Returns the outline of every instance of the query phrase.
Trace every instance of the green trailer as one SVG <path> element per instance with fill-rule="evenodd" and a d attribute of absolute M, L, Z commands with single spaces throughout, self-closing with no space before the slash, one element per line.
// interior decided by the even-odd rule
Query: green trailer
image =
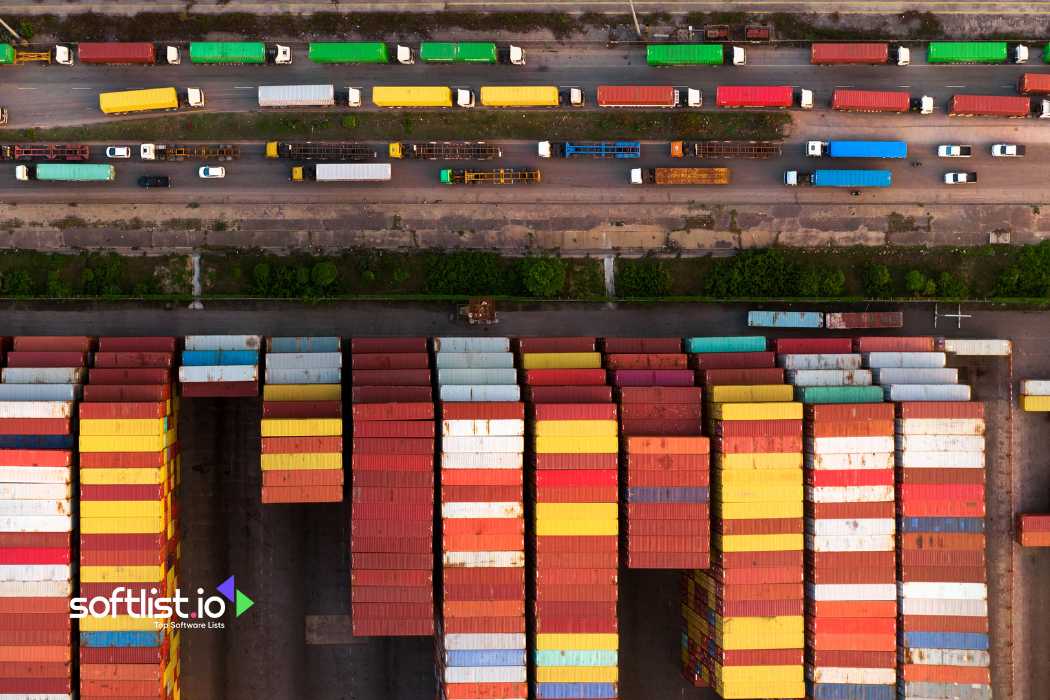
<path fill-rule="evenodd" d="M 721 44 L 649 44 L 647 48 L 647 63 L 652 66 L 722 65 L 725 61 L 725 47 Z M 743 50 L 734 48 L 734 52 Z M 737 63 L 735 54 L 733 63 Z"/>
<path fill-rule="evenodd" d="M 326 64 L 385 64 L 390 62 L 387 45 L 382 42 L 321 42 L 309 44 L 308 55 L 309 61 Z"/>
<path fill-rule="evenodd" d="M 12 65 L 15 61 L 15 50 L 12 45 L 5 43 L 0 43 L 0 65 Z"/>
<path fill-rule="evenodd" d="M 38 163 L 36 164 L 16 166 L 16 179 L 24 181 L 33 179 L 41 181 L 72 182 L 101 182 L 114 180 L 116 175 L 115 167 L 109 164 L 75 163 Z"/>
<path fill-rule="evenodd" d="M 1043 59 L 1044 63 L 1050 63 L 1050 42 L 1044 47 L 1043 54 Z"/>
<path fill-rule="evenodd" d="M 191 63 L 200 64 L 266 64 L 266 45 L 261 42 L 191 42 L 189 49 Z"/>
<path fill-rule="evenodd" d="M 1009 58 L 1009 50 L 1006 42 L 930 42 L 927 51 L 927 61 L 931 64 L 999 64 L 1006 63 Z"/>
<path fill-rule="evenodd" d="M 499 59 L 496 44 L 491 42 L 421 42 L 419 52 L 420 60 L 425 63 L 474 63 L 497 64 Z"/>

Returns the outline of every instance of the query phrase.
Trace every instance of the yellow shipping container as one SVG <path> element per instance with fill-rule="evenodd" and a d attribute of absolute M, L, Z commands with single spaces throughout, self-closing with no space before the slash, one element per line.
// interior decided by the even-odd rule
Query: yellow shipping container
<path fill-rule="evenodd" d="M 176 110 L 179 105 L 177 92 L 174 87 L 157 88 L 99 93 L 99 105 L 102 112 L 106 114 L 121 114 L 134 112 L 160 110 Z"/>
<path fill-rule="evenodd" d="M 1021 406 L 1023 411 L 1038 412 L 1045 412 L 1050 411 L 1050 396 L 1025 395 L 1021 397 Z"/>
<path fill-rule="evenodd" d="M 342 396 L 341 385 L 327 384 L 289 384 L 285 385 L 265 384 L 263 388 L 263 400 L 268 401 L 327 401 L 340 400 Z"/>
<path fill-rule="evenodd" d="M 716 663 L 714 668 L 724 684 L 742 685 L 750 682 L 756 684 L 775 684 L 798 683 L 803 682 L 803 665 L 755 666 L 723 666 Z M 794 697 L 789 695 L 775 694 L 779 697 Z"/>
<path fill-rule="evenodd" d="M 596 352 L 568 352 L 564 353 L 523 353 L 522 358 L 522 369 L 593 369 L 602 367 L 602 361 L 601 354 Z"/>
<path fill-rule="evenodd" d="M 145 583 L 158 582 L 165 580 L 167 573 L 165 565 L 151 565 L 147 566 L 80 566 L 81 581 L 93 583 L 110 582 L 141 582 Z"/>
<path fill-rule="evenodd" d="M 168 618 L 135 618 L 123 615 L 100 618 L 88 616 L 80 619 L 78 629 L 82 632 L 105 631 L 157 631 L 158 625 L 167 622 Z"/>
<path fill-rule="evenodd" d="M 295 437 L 318 436 L 342 436 L 342 419 L 336 418 L 314 418 L 312 419 L 261 419 L 261 431 L 262 437 Z"/>
<path fill-rule="evenodd" d="M 279 470 L 341 470 L 343 466 L 343 457 L 341 453 L 270 453 L 261 455 L 261 467 L 262 471 Z"/>
<path fill-rule="evenodd" d="M 167 469 L 130 468 L 132 469 L 80 469 L 80 483 L 86 485 L 144 485 L 163 484 L 167 483 Z"/>
<path fill-rule="evenodd" d="M 715 619 L 716 641 L 724 650 L 765 649 L 801 649 L 805 647 L 804 618 L 800 616 L 766 617 L 737 617 L 724 620 L 716 615 Z"/>
<path fill-rule="evenodd" d="M 761 502 L 802 501 L 804 493 L 800 470 L 798 484 L 790 485 L 780 483 L 766 484 L 748 484 L 730 485 L 722 484 L 715 487 L 714 492 L 723 503 L 750 503 Z"/>
<path fill-rule="evenodd" d="M 535 682 L 546 683 L 618 683 L 618 667 L 612 666 L 581 667 L 577 666 L 560 666 L 546 667 L 536 666 L 535 671 L 536 675 Z"/>
<path fill-rule="evenodd" d="M 425 86 L 375 86 L 372 90 L 372 101 L 376 106 L 393 108 L 404 107 L 443 107 L 447 108 L 453 106 L 452 91 L 449 87 Z"/>
<path fill-rule="evenodd" d="M 801 452 L 785 452 L 783 453 L 747 453 L 715 454 L 713 467 L 728 470 L 769 470 L 792 469 L 801 470 L 803 465 L 803 456 Z"/>
<path fill-rule="evenodd" d="M 168 428 L 166 418 L 154 418 L 152 419 L 80 419 L 79 424 L 80 435 L 103 436 L 150 436 L 164 434 Z"/>
<path fill-rule="evenodd" d="M 163 517 L 138 517 L 87 518 L 81 517 L 80 523 L 81 534 L 158 534 L 168 532 L 168 524 Z"/>
<path fill-rule="evenodd" d="M 480 102 L 482 106 L 493 107 L 558 107 L 560 103 L 558 87 L 554 86 L 481 86 L 480 91 Z"/>
<path fill-rule="evenodd" d="M 614 521 L 618 520 L 618 504 L 614 502 L 606 503 L 541 503 L 535 503 L 535 514 L 537 522 L 547 519 L 570 520 L 576 519 L 585 520 L 602 520 L 606 519 Z"/>
<path fill-rule="evenodd" d="M 79 448 L 81 452 L 161 452 L 168 444 L 166 434 L 151 436 L 96 436 L 80 435 L 79 440 Z"/>
<path fill-rule="evenodd" d="M 574 634 L 568 633 L 540 633 L 536 635 L 535 646 L 536 650 L 618 650 L 619 635 L 615 633 Z"/>
<path fill-rule="evenodd" d="M 618 536 L 618 521 L 612 520 L 551 519 L 538 520 L 535 527 L 537 535 L 546 536 Z"/>
<path fill-rule="evenodd" d="M 81 501 L 80 510 L 81 517 L 111 518 L 130 517 L 144 518 L 149 517 L 158 517 L 163 515 L 163 502 L 151 500 L 135 501 Z"/>
<path fill-rule="evenodd" d="M 721 470 L 716 473 L 716 481 L 723 486 L 739 486 L 755 484 L 761 485 L 766 484 L 775 484 L 794 485 L 803 483 L 803 471 L 798 468 L 786 468 L 784 469 L 742 470 Z"/>
<path fill-rule="evenodd" d="M 731 681 L 727 682 L 716 678 L 712 679 L 711 686 L 723 700 L 745 700 L 762 697 L 793 698 L 805 698 L 805 681 L 794 681 L 765 679 L 763 674 L 751 676 L 753 680 Z M 776 667 L 750 667 L 735 667 L 739 669 L 764 668 L 778 668 Z M 791 668 L 798 668 L 801 673 L 802 666 Z"/>
<path fill-rule="evenodd" d="M 802 420 L 802 404 L 797 402 L 786 402 L 752 403 L 736 403 L 712 404 L 710 411 L 711 417 L 715 419 L 728 420 Z"/>
<path fill-rule="evenodd" d="M 707 388 L 707 399 L 712 402 L 731 402 L 736 403 L 759 402 L 791 402 L 794 397 L 794 386 L 787 384 L 774 384 L 770 385 L 718 385 Z"/>
<path fill-rule="evenodd" d="M 614 420 L 543 420 L 535 422 L 534 433 L 536 437 L 569 437 L 573 438 L 618 436 L 618 423 Z"/>
<path fill-rule="evenodd" d="M 803 500 L 783 502 L 741 503 L 725 503 L 716 498 L 712 503 L 712 512 L 725 519 L 757 519 L 780 518 L 803 518 Z"/>
<path fill-rule="evenodd" d="M 804 549 L 804 538 L 802 533 L 796 534 L 770 534 L 748 535 L 714 535 L 713 540 L 724 552 L 747 552 L 800 551 Z"/>
<path fill-rule="evenodd" d="M 562 436 L 536 436 L 535 441 L 535 453 L 540 454 L 563 453 L 591 453 L 614 454 L 619 452 L 618 438 L 615 434 L 607 436 L 576 437 Z"/>

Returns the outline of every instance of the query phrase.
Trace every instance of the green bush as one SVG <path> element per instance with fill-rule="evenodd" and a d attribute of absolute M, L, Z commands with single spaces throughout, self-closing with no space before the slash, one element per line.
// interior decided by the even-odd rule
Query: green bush
<path fill-rule="evenodd" d="M 672 278 L 666 263 L 650 256 L 636 260 L 621 260 L 616 283 L 618 296 L 625 297 L 637 297 L 641 298 L 666 296 L 670 293 Z"/>
<path fill-rule="evenodd" d="M 942 272 L 938 277 L 936 285 L 940 297 L 955 299 L 963 299 L 970 297 L 970 290 L 966 281 L 959 276 L 949 272 Z"/>
<path fill-rule="evenodd" d="M 905 277 L 905 286 L 908 292 L 913 296 L 929 297 L 937 295 L 937 285 L 935 281 L 927 276 L 922 272 L 918 270 L 910 270 Z"/>
<path fill-rule="evenodd" d="M 330 261 L 323 261 L 315 264 L 312 269 L 311 274 L 312 283 L 317 288 L 321 290 L 325 290 L 331 287 L 337 281 L 339 274 L 338 269 L 334 263 Z"/>
<path fill-rule="evenodd" d="M 252 274 L 252 289 L 254 294 L 258 296 L 265 296 L 269 294 L 271 286 L 271 268 L 269 264 L 265 263 L 260 263 L 254 266 Z"/>
<path fill-rule="evenodd" d="M 871 298 L 887 298 L 893 296 L 894 290 L 894 284 L 892 275 L 888 267 L 882 264 L 871 264 L 865 269 L 863 277 L 863 284 L 865 295 Z"/>
<path fill-rule="evenodd" d="M 551 298 L 560 296 L 565 286 L 566 276 L 566 263 L 560 259 L 552 257 L 528 257 L 519 261 L 517 266 L 525 291 L 531 296 L 543 298 Z"/>
<path fill-rule="evenodd" d="M 705 283 L 705 294 L 718 297 L 757 297 L 776 298 L 802 296 L 820 296 L 821 279 L 824 273 L 822 269 L 814 266 L 802 266 L 787 257 L 782 250 L 772 249 L 747 250 L 716 266 L 708 276 Z"/>
<path fill-rule="evenodd" d="M 498 295 L 513 294 L 517 292 L 517 281 L 511 273 L 512 269 L 497 253 L 477 252 L 457 252 L 445 254 L 427 254 L 425 261 L 425 288 L 427 292 L 435 294 L 464 295 Z"/>
<path fill-rule="evenodd" d="M 1018 251 L 1015 263 L 1002 272 L 998 280 L 995 295 L 1009 297 L 1050 297 L 1050 241 L 1045 240 L 1033 246 L 1025 246 Z"/>

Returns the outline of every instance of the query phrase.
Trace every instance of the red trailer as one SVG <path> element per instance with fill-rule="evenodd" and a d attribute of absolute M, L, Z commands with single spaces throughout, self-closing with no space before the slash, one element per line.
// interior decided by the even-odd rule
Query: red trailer
<path fill-rule="evenodd" d="M 910 103 L 910 96 L 908 92 L 871 91 L 836 89 L 833 94 L 832 109 L 843 111 L 864 112 L 888 112 L 905 113 L 909 111 Z"/>
<path fill-rule="evenodd" d="M 643 107 L 672 108 L 678 106 L 684 106 L 681 94 L 683 90 L 687 93 L 686 103 L 690 106 L 699 106 L 700 94 L 698 90 L 668 86 L 612 85 L 599 85 L 597 91 L 597 104 L 601 107 Z"/>
<path fill-rule="evenodd" d="M 78 58 L 81 63 L 90 64 L 138 64 L 151 65 L 156 62 L 155 46 L 151 43 L 145 42 L 91 42 L 78 44 Z"/>
<path fill-rule="evenodd" d="M 717 86 L 716 103 L 718 107 L 735 108 L 746 107 L 789 108 L 793 106 L 793 87 L 789 86 Z"/>
<path fill-rule="evenodd" d="M 951 100 L 948 112 L 949 116 L 991 116 L 1017 118 L 1028 117 L 1031 111 L 1031 104 L 1029 98 L 1020 96 L 964 95 L 954 95 Z"/>
<path fill-rule="evenodd" d="M 1041 95 L 1045 95 L 1050 94 L 1050 73 L 1024 73 L 1019 80 L 1018 87 L 1018 92 L 1023 95 L 1030 95 L 1034 94 Z"/>
<path fill-rule="evenodd" d="M 825 327 L 829 329 L 892 328 L 903 328 L 903 312 L 830 312 L 825 314 Z"/>
<path fill-rule="evenodd" d="M 811 63 L 815 65 L 834 65 L 857 64 L 879 65 L 888 63 L 889 57 L 889 48 L 887 43 L 813 43 L 811 47 Z"/>

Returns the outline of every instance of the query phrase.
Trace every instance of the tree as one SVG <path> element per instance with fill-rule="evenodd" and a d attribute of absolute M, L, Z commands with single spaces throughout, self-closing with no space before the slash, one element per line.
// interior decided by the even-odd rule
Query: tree
<path fill-rule="evenodd" d="M 552 257 L 527 257 L 518 262 L 519 271 L 525 291 L 531 296 L 543 298 L 552 298 L 560 295 L 565 285 L 566 275 L 566 265 L 561 259 Z"/>
<path fill-rule="evenodd" d="M 252 287 L 255 294 L 260 295 L 267 295 L 271 289 L 271 269 L 269 264 L 263 262 L 255 265 L 252 272 Z"/>
<path fill-rule="evenodd" d="M 841 269 L 833 268 L 825 270 L 821 280 L 821 295 L 825 297 L 837 297 L 842 296 L 845 290 L 846 280 L 845 274 Z"/>
<path fill-rule="evenodd" d="M 881 264 L 872 264 L 867 267 L 864 274 L 864 291 L 867 296 L 873 298 L 885 298 L 893 295 L 894 287 L 892 276 L 888 267 Z"/>
<path fill-rule="evenodd" d="M 797 295 L 801 297 L 813 298 L 821 296 L 821 288 L 822 276 L 821 271 L 815 266 L 807 265 L 801 267 L 797 280 Z"/>
<path fill-rule="evenodd" d="M 334 263 L 330 261 L 323 261 L 315 264 L 312 269 L 311 274 L 312 282 L 315 287 L 320 290 L 325 290 L 335 283 L 339 275 L 338 269 Z"/>
<path fill-rule="evenodd" d="M 659 297 L 666 296 L 671 290 L 671 274 L 664 262 L 651 256 L 636 260 L 622 260 L 618 271 L 616 283 L 618 297 Z"/>
<path fill-rule="evenodd" d="M 905 287 L 912 296 L 921 296 L 928 297 L 936 295 L 937 291 L 937 285 L 935 281 L 927 276 L 922 272 L 918 270 L 910 270 L 905 277 Z"/>
<path fill-rule="evenodd" d="M 940 296 L 945 298 L 960 299 L 966 298 L 970 296 L 970 291 L 966 282 L 959 276 L 946 271 L 941 273 L 937 280 L 937 286 Z"/>

